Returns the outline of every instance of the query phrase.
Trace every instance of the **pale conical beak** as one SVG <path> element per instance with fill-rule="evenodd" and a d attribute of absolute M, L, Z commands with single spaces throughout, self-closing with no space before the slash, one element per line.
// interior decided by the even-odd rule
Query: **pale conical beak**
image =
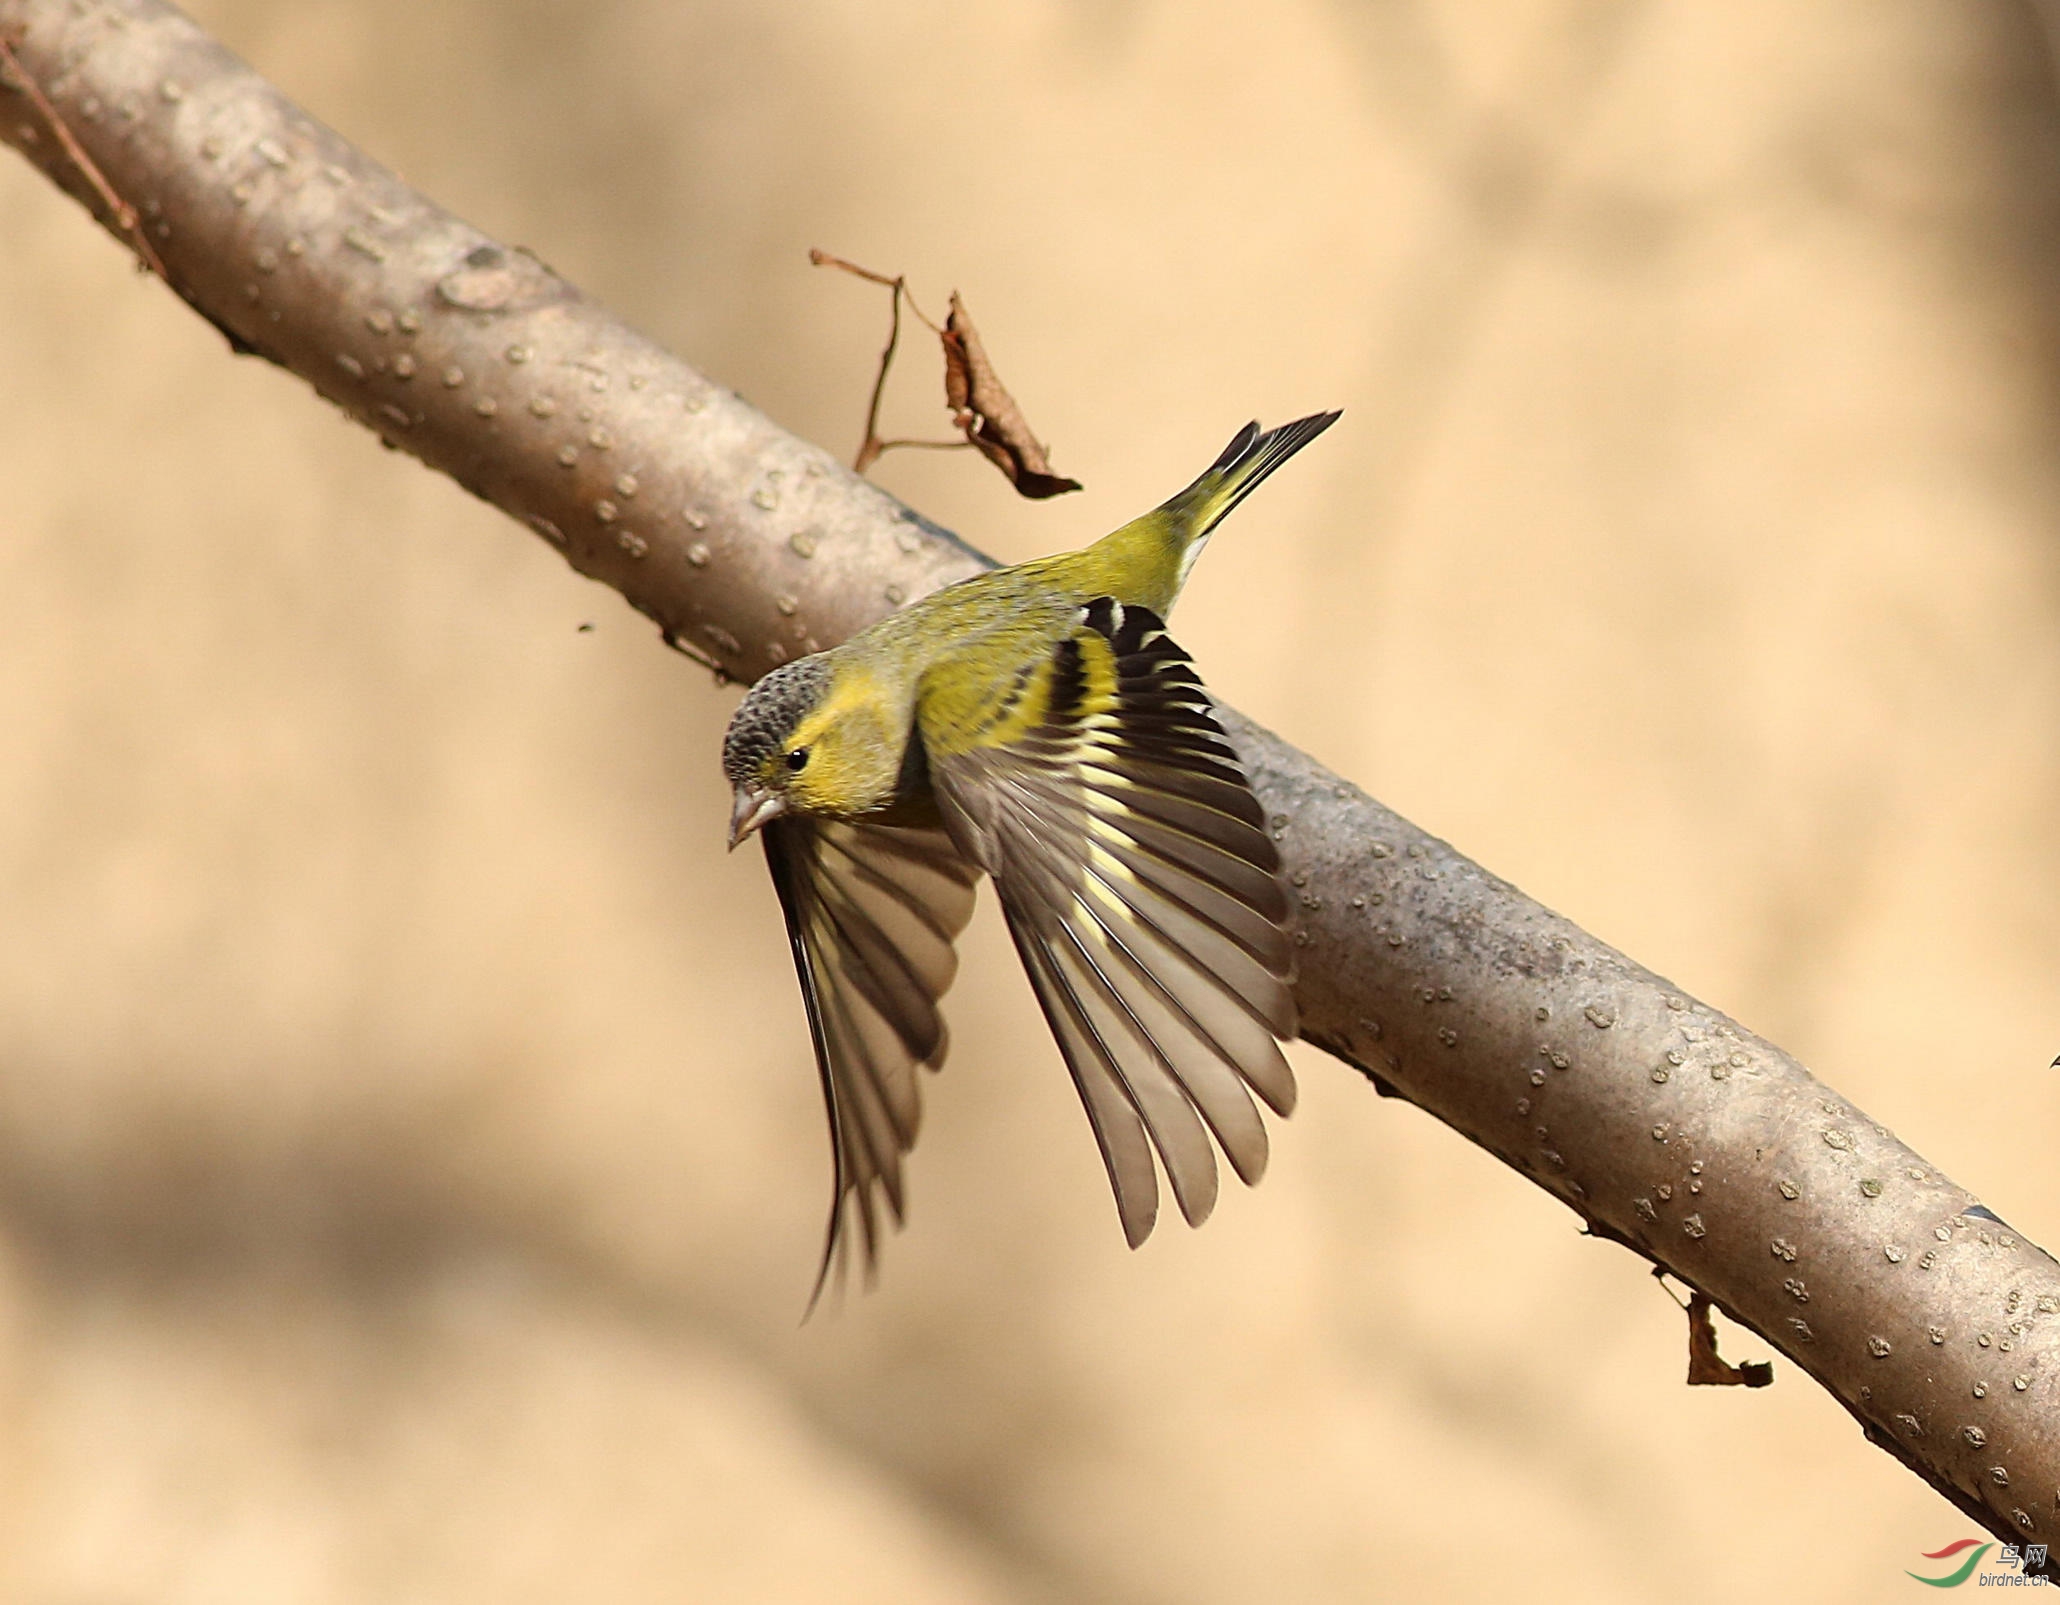
<path fill-rule="evenodd" d="M 732 851 L 745 839 L 770 821 L 786 813 L 789 805 L 786 795 L 756 787 L 745 786 L 736 789 L 729 836 L 729 847 Z"/>

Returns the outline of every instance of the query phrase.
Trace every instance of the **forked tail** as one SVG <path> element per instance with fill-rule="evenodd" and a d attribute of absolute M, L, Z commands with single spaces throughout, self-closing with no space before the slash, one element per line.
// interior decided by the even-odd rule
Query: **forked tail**
<path fill-rule="evenodd" d="M 1197 480 L 1166 503 L 1166 509 L 1188 526 L 1189 560 L 1205 539 L 1264 479 L 1333 423 L 1341 414 L 1334 410 L 1305 417 L 1263 432 L 1255 421 L 1243 427 L 1216 460 Z"/>
<path fill-rule="evenodd" d="M 1215 527 L 1271 473 L 1341 416 L 1332 411 L 1312 415 L 1264 432 L 1254 422 L 1243 427 L 1207 471 L 1161 506 L 1110 533 L 1083 555 L 1091 567 L 1077 577 L 1087 587 L 1099 587 L 1126 604 L 1142 605 L 1165 618 Z"/>

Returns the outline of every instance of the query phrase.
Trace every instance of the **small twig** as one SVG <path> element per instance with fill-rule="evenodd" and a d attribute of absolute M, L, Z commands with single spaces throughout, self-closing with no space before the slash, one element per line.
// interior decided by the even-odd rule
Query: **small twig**
<path fill-rule="evenodd" d="M 934 334 L 943 335 L 944 329 L 924 313 L 907 287 L 905 276 L 889 277 L 817 248 L 811 248 L 809 254 L 812 265 L 834 267 L 870 282 L 895 290 L 898 300 L 905 300 L 909 309 Z"/>
<path fill-rule="evenodd" d="M 834 267 L 871 282 L 900 292 L 904 291 L 905 281 L 902 277 L 889 277 L 818 248 L 811 248 L 808 254 L 812 265 Z"/>
<path fill-rule="evenodd" d="M 22 66 L 13 48 L 22 36 L 0 33 L 0 65 L 11 77 L 12 83 L 27 95 L 56 138 L 68 158 L 97 194 L 120 232 L 130 237 L 145 268 L 169 283 L 166 267 L 151 245 L 135 208 L 121 197 L 80 144 L 34 77 Z"/>
<path fill-rule="evenodd" d="M 863 474 L 886 450 L 903 447 L 954 449 L 969 443 L 961 441 L 925 441 L 902 439 L 883 439 L 878 432 L 878 419 L 889 371 L 898 346 L 901 327 L 901 311 L 904 301 L 915 316 L 942 339 L 943 331 L 921 311 L 908 290 L 904 276 L 889 277 L 817 248 L 811 248 L 809 255 L 812 265 L 833 267 L 890 290 L 891 316 L 890 329 L 870 396 L 864 436 L 853 463 L 854 471 Z"/>
<path fill-rule="evenodd" d="M 878 420 L 886 383 L 901 331 L 901 308 L 907 293 L 904 278 L 896 277 L 890 288 L 890 331 L 881 355 L 867 410 L 864 438 L 854 460 L 854 471 L 863 474 L 887 447 L 878 432 Z"/>

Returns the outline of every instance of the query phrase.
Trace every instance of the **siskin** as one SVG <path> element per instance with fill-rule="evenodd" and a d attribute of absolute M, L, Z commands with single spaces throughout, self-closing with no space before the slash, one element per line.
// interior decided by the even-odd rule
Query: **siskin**
<path fill-rule="evenodd" d="M 970 918 L 978 875 L 991 876 L 1012 938 L 1090 1118 L 1131 1247 L 1150 1234 L 1158 1209 L 1155 1149 L 1185 1219 L 1199 1225 L 1218 1194 L 1211 1134 L 1243 1181 L 1258 1181 L 1269 1147 L 1251 1092 L 1284 1117 L 1296 1088 L 1276 1042 L 1297 1033 L 1286 899 L 1261 810 L 1186 655 L 1165 635 L 1163 621 L 1214 528 L 1271 472 L 1336 420 L 1328 411 L 1264 432 L 1248 424 L 1204 474 L 1170 500 L 1084 549 L 995 570 L 933 592 L 835 648 L 779 666 L 750 689 L 726 732 L 723 761 L 734 795 L 730 845 L 759 832 L 787 923 L 824 1090 L 834 1150 L 835 1187 L 818 1293 L 833 1261 L 842 1265 L 854 1216 L 869 1272 L 878 1253 L 877 1189 L 898 1225 L 903 1215 L 902 1160 L 918 1134 L 918 1066 L 938 1068 L 948 1045 L 937 1003 L 955 975 L 954 940 Z"/>

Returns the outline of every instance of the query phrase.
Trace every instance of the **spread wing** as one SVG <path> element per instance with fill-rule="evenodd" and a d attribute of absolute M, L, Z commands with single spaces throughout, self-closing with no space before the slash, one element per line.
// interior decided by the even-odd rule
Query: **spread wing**
<path fill-rule="evenodd" d="M 1267 1160 L 1267 1136 L 1250 1092 L 1283 1116 L 1293 1107 L 1295 1084 L 1275 1040 L 1296 1034 L 1286 902 L 1263 816 L 1195 673 L 1152 612 L 1099 598 L 1081 611 L 1079 626 L 1015 692 L 982 734 L 968 738 L 939 731 L 929 747 L 932 781 L 946 825 L 965 856 L 993 876 L 1012 935 L 1092 1122 L 1132 1247 L 1151 1232 L 1158 1204 L 1154 1149 L 1188 1222 L 1199 1225 L 1217 1199 L 1212 1133 L 1242 1180 L 1256 1182 Z"/>
<path fill-rule="evenodd" d="M 936 1004 L 956 974 L 953 941 L 971 916 L 976 873 L 940 829 L 875 826 L 788 817 L 770 822 L 761 833 L 788 927 L 828 1110 L 835 1164 L 835 1193 L 815 1296 L 819 1297 L 833 1261 L 842 1266 L 854 1217 L 869 1273 L 875 1263 L 881 1234 L 875 1184 L 898 1226 L 903 1216 L 901 1159 L 915 1141 L 921 1112 L 917 1067 L 937 1068 L 945 1056 L 948 1037 Z"/>

